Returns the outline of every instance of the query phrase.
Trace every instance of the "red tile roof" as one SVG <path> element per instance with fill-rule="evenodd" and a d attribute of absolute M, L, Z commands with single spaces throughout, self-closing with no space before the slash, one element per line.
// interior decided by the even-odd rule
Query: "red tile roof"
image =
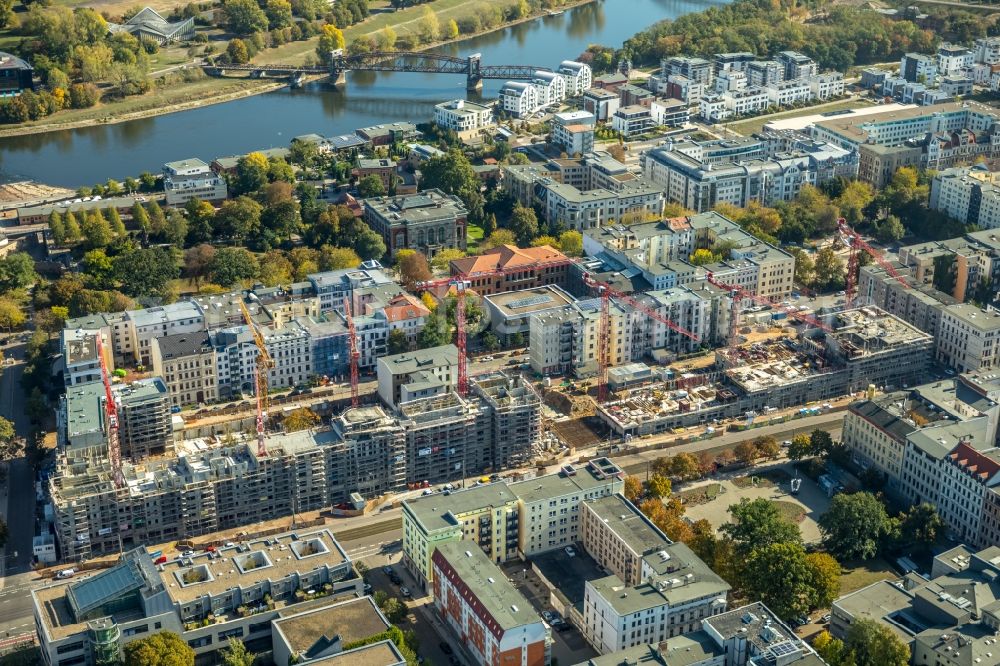
<path fill-rule="evenodd" d="M 453 274 L 460 274 L 464 275 L 519 268 L 529 268 L 535 264 L 551 262 L 567 259 L 565 255 L 557 250 L 547 245 L 523 249 L 512 245 L 504 245 L 492 249 L 481 255 L 453 260 L 451 264 Z"/>
<path fill-rule="evenodd" d="M 384 309 L 386 319 L 390 322 L 395 322 L 426 317 L 430 315 L 429 309 L 423 304 L 421 300 L 411 294 L 403 293 L 394 297 Z"/>
<path fill-rule="evenodd" d="M 963 467 L 968 473 L 984 482 L 995 476 L 1000 470 L 1000 463 L 993 457 L 987 456 L 973 448 L 964 442 L 957 445 L 950 455 L 953 464 Z"/>

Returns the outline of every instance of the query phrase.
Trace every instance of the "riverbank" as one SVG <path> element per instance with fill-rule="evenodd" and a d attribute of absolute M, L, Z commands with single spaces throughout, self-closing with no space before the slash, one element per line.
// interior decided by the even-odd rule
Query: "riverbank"
<path fill-rule="evenodd" d="M 196 81 L 176 84 L 147 95 L 132 97 L 110 104 L 84 109 L 63 111 L 38 121 L 0 128 L 0 138 L 63 131 L 103 125 L 110 125 L 180 112 L 263 94 L 287 87 L 287 82 L 250 79 L 233 79 L 207 78 Z M 262 52 L 256 62 L 263 64 L 285 63 L 290 64 L 301 64 L 309 54 L 314 53 L 318 37 L 306 41 L 290 43 Z M 461 36 L 454 40 L 445 40 L 423 45 L 415 50 L 426 51 L 448 44 L 498 32 L 520 24 L 542 19 L 549 15 L 549 10 L 541 10 L 533 14 L 500 24 L 496 27 Z M 345 38 L 352 39 L 376 34 L 388 25 L 395 29 L 417 23 L 419 16 L 394 23 L 377 21 L 385 15 L 377 15 L 344 30 Z M 572 0 L 559 8 L 559 13 L 592 3 L 597 0 Z M 321 80 L 323 76 L 306 77 L 307 82 Z M 450 18 L 448 11 L 442 11 L 444 19 Z M 566 54 L 564 58 L 572 58 L 579 54 Z M 482 3 L 478 0 L 468 0 L 478 5 Z"/>

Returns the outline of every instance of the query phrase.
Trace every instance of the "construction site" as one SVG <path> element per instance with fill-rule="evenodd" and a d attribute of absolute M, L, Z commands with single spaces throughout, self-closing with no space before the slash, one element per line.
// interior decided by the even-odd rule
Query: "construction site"
<path fill-rule="evenodd" d="M 597 415 L 618 436 L 640 436 L 660 433 L 675 428 L 740 419 L 751 422 L 756 415 L 817 401 L 829 400 L 863 391 L 872 385 L 885 390 L 917 382 L 928 370 L 933 358 L 933 340 L 930 336 L 877 308 L 870 306 L 824 317 L 823 327 L 806 328 L 799 333 L 718 350 L 715 365 L 680 374 L 665 371 L 651 384 L 618 393 L 614 398 L 598 406 Z"/>
<path fill-rule="evenodd" d="M 101 391 L 88 392 L 92 422 L 105 439 L 104 444 L 77 449 L 66 447 L 49 482 L 54 530 L 64 559 L 81 560 L 136 545 L 178 540 L 345 504 L 352 505 L 415 485 L 441 483 L 526 462 L 536 451 L 541 439 L 541 401 L 530 385 L 520 378 L 497 373 L 470 379 L 468 397 L 453 392 L 401 404 L 397 412 L 369 405 L 347 409 L 320 428 L 299 431 L 265 434 L 262 447 L 256 435 L 237 432 L 172 443 L 164 454 L 120 463 L 119 479 L 108 454 L 108 425 Z M 75 409 L 85 409 L 77 399 Z"/>

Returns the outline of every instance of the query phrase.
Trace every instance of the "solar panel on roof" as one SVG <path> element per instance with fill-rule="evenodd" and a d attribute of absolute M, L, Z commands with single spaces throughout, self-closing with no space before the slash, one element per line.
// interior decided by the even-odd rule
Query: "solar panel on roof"
<path fill-rule="evenodd" d="M 552 295 L 543 294 L 541 295 L 536 295 L 512 301 L 508 304 L 508 308 L 513 309 L 520 309 L 539 305 L 553 301 Z"/>
<path fill-rule="evenodd" d="M 795 643 L 790 641 L 785 641 L 770 647 L 770 650 L 774 656 L 784 656 L 792 654 L 800 649 Z"/>

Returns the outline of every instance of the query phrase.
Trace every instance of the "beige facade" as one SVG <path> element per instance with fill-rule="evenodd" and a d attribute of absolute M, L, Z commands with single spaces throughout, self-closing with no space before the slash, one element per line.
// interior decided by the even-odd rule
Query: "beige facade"
<path fill-rule="evenodd" d="M 162 377 L 167 386 L 173 406 L 184 406 L 212 402 L 218 398 L 218 387 L 216 365 L 216 353 L 211 344 L 207 333 L 174 334 L 161 338 L 154 338 L 151 347 L 153 374 Z"/>

